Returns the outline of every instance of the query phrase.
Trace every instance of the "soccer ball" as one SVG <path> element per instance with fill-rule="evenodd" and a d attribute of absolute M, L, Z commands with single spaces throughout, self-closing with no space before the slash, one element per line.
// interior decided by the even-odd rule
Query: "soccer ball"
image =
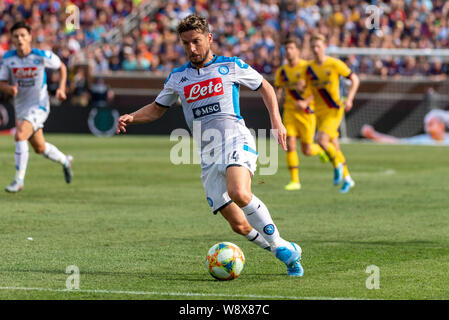
<path fill-rule="evenodd" d="M 236 245 L 232 243 L 228 242 L 221 242 L 214 245 L 210 248 L 206 257 L 206 266 L 210 274 L 215 278 L 219 280 L 231 280 L 237 278 L 242 272 L 244 268 L 245 264 L 245 258 L 243 253 L 241 249 Z"/>

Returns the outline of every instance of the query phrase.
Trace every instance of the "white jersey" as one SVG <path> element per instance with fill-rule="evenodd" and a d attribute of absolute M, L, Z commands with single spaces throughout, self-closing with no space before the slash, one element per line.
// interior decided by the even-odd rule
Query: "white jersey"
<path fill-rule="evenodd" d="M 8 81 L 11 79 L 12 84 L 18 84 L 18 92 L 14 99 L 14 105 L 16 114 L 16 118 L 20 118 L 28 112 L 32 108 L 38 108 L 48 112 L 50 106 L 47 88 L 47 82 L 45 68 L 57 69 L 61 66 L 61 61 L 58 56 L 50 51 L 46 51 L 37 49 L 32 49 L 28 55 L 22 58 L 18 56 L 16 50 L 9 51 L 4 54 L 0 67 L 0 81 Z"/>
<path fill-rule="evenodd" d="M 223 140 L 216 143 L 201 141 L 201 148 L 203 152 L 205 145 L 213 149 L 223 145 L 231 138 L 239 139 L 250 134 L 240 113 L 239 98 L 239 86 L 244 85 L 253 90 L 257 90 L 262 84 L 263 76 L 237 57 L 214 56 L 213 60 L 208 63 L 202 68 L 195 68 L 190 62 L 179 68 L 174 69 L 167 78 L 163 89 L 156 98 L 156 102 L 159 106 L 170 107 L 180 98 L 184 115 L 188 126 L 192 132 L 195 121 L 201 122 L 201 136 L 208 129 L 218 130 Z"/>

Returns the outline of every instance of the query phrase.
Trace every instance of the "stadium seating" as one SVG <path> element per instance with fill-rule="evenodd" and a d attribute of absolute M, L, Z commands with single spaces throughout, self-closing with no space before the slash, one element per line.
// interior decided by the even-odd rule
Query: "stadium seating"
<path fill-rule="evenodd" d="M 312 32 L 319 31 L 329 39 L 330 46 L 350 47 L 403 48 L 449 48 L 449 2 L 441 0 L 399 0 L 381 4 L 380 29 L 370 30 L 365 27 L 366 8 L 372 1 L 339 0 L 316 0 L 298 1 L 294 0 L 214 1 L 151 1 L 156 4 L 152 13 L 142 18 L 135 28 L 118 43 L 104 41 L 110 31 L 121 27 L 128 16 L 140 6 L 147 4 L 148 0 L 40 0 L 18 1 L 6 0 L 0 2 L 0 58 L 9 47 L 9 29 L 15 20 L 24 19 L 31 24 L 36 45 L 42 49 L 53 49 L 70 68 L 84 61 L 96 72 L 123 70 L 145 70 L 164 76 L 174 67 L 186 62 L 183 51 L 176 38 L 175 28 L 178 21 L 194 11 L 209 18 L 215 40 L 214 52 L 224 55 L 238 55 L 261 73 L 270 74 L 282 63 L 282 49 L 280 45 L 285 37 L 293 35 L 303 40 L 303 56 L 309 57 L 308 40 Z M 353 70 L 362 75 L 419 77 L 424 76 L 444 78 L 449 71 L 449 62 L 440 58 L 411 57 L 403 58 L 349 56 L 346 60 Z M 66 7 L 74 3 L 80 10 L 80 29 L 66 28 L 67 18 Z"/>

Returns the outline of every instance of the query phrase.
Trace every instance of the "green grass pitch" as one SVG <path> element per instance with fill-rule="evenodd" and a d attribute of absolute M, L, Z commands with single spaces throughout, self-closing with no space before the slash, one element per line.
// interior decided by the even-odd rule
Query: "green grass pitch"
<path fill-rule="evenodd" d="M 282 189 L 289 179 L 285 161 L 285 153 L 279 149 L 279 169 L 276 175 L 266 176 L 256 175 L 253 180 L 253 192 L 266 203 L 283 237 L 302 245 L 305 277 L 300 279 L 287 277 L 285 266 L 266 251 L 260 249 L 232 231 L 222 217 L 211 213 L 202 188 L 199 165 L 173 165 L 169 160 L 170 148 L 177 142 L 171 142 L 168 137 L 130 136 L 99 138 L 87 135 L 48 135 L 46 139 L 75 157 L 73 184 L 66 185 L 60 165 L 31 153 L 24 190 L 17 195 L 0 191 L 0 299 L 331 299 L 449 299 L 449 147 L 431 147 L 379 145 L 364 143 L 346 144 L 342 146 L 356 186 L 349 194 L 341 195 L 332 184 L 331 164 L 323 164 L 317 159 L 300 156 L 301 191 L 288 193 Z M 208 248 L 219 241 L 231 241 L 240 246 L 246 257 L 245 271 L 237 280 L 223 282 L 214 280 L 206 270 L 204 261 Z M 8 185 L 14 175 L 14 138 L 2 136 L 0 140 L 0 187 Z M 66 267 L 76 265 L 80 271 L 80 291 L 66 291 Z M 367 289 L 367 267 L 373 265 L 379 268 L 379 289 Z"/>

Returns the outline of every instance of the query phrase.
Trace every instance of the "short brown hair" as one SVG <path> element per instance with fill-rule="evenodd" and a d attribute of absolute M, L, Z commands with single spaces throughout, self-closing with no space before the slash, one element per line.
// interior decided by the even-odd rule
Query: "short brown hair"
<path fill-rule="evenodd" d="M 326 43 L 326 39 L 324 35 L 317 33 L 311 36 L 310 42 L 316 41 L 319 40 L 324 41 L 322 42 Z"/>
<path fill-rule="evenodd" d="M 29 34 L 30 32 L 31 34 L 31 27 L 28 25 L 23 21 L 18 21 L 20 22 L 16 22 L 11 28 L 10 31 L 11 35 L 15 30 L 23 28 L 27 30 Z"/>
<path fill-rule="evenodd" d="M 284 39 L 283 45 L 285 46 L 291 43 L 293 43 L 296 47 L 297 48 L 299 49 L 300 47 L 300 43 L 299 39 L 292 37 L 290 37 L 285 40 Z"/>
<path fill-rule="evenodd" d="M 209 26 L 206 18 L 196 14 L 192 14 L 181 20 L 177 27 L 177 33 L 180 34 L 188 31 L 195 30 L 205 34 L 210 32 L 209 30 Z"/>

